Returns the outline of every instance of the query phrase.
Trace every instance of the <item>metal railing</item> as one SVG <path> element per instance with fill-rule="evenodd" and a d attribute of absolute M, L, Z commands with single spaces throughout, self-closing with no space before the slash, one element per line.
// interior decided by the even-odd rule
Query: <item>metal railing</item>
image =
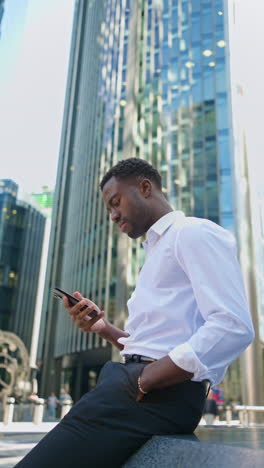
<path fill-rule="evenodd" d="M 15 405 L 15 398 L 9 397 L 5 406 L 3 409 L 3 424 L 7 425 L 13 422 L 23 421 L 26 419 L 22 416 L 27 412 L 27 416 L 31 416 L 26 418 L 27 422 L 32 422 L 37 425 L 43 422 L 44 417 L 45 413 L 45 399 L 41 398 L 37 398 L 34 402 L 27 405 L 23 404 Z M 72 400 L 65 400 L 61 402 L 61 407 L 60 416 L 57 420 L 63 418 L 70 410 L 73 404 Z M 20 417 L 18 417 L 18 413 L 20 413 Z M 31 410 L 33 406 L 33 411 Z"/>
<path fill-rule="evenodd" d="M 233 408 L 233 410 L 237 411 L 239 415 L 239 420 L 241 425 L 245 427 L 248 427 L 249 425 L 249 414 L 252 413 L 264 413 L 264 406 L 260 406 L 240 405 L 235 405 Z"/>
<path fill-rule="evenodd" d="M 233 425 L 234 423 L 233 416 L 233 412 L 239 413 L 238 414 L 239 423 L 244 427 L 248 427 L 250 423 L 249 416 L 250 413 L 258 412 L 259 413 L 264 413 L 264 406 L 260 406 L 240 405 L 229 406 L 226 406 L 225 410 L 226 424 L 229 425 Z"/>
<path fill-rule="evenodd" d="M 3 411 L 3 423 L 7 425 L 13 422 L 21 421 L 25 420 L 24 416 L 26 411 L 28 417 L 26 418 L 27 421 L 31 420 L 35 425 L 42 423 L 45 415 L 45 400 L 42 398 L 37 398 L 34 402 L 27 405 L 20 404 L 16 406 L 14 397 L 8 397 L 6 406 Z M 234 425 L 233 414 L 234 412 L 238 413 L 239 423 L 244 427 L 248 427 L 250 423 L 249 414 L 255 412 L 264 414 L 264 406 L 235 405 L 233 406 L 229 405 L 224 409 L 225 419 L 226 417 L 225 424 L 230 425 Z M 62 419 L 70 410 L 73 404 L 72 400 L 65 400 L 61 404 L 60 414 L 58 419 Z M 21 413 L 19 418 L 17 413 Z"/>

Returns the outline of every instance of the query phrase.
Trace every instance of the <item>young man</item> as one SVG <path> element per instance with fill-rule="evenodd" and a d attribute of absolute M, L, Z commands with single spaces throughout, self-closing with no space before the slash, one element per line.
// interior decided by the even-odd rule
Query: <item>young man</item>
<path fill-rule="evenodd" d="M 104 366 L 95 389 L 82 397 L 56 428 L 52 431 L 17 465 L 21 468 L 30 467 L 118 467 L 154 434 L 193 433 L 202 415 L 209 382 L 214 385 L 221 381 L 228 365 L 253 341 L 254 333 L 246 299 L 233 236 L 221 227 L 207 220 L 185 217 L 182 212 L 174 211 L 163 196 L 160 175 L 153 167 L 143 160 L 131 158 L 120 162 L 105 175 L 100 185 L 105 205 L 112 219 L 122 232 L 135 239 L 146 233 L 146 240 L 143 244 L 147 257 L 139 275 L 136 288 L 128 302 L 128 319 L 125 331 L 117 329 L 104 318 L 104 312 L 90 300 L 85 298 L 78 292 L 73 294 L 81 301 L 72 308 L 64 297 L 64 303 L 75 324 L 86 332 L 95 332 L 112 343 L 120 350 L 124 363 L 109 362 Z M 87 314 L 95 308 L 98 312 L 98 317 L 87 320 Z"/>

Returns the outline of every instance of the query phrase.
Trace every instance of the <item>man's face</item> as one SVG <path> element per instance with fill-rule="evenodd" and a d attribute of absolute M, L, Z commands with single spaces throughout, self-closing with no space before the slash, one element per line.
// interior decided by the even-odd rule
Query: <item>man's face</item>
<path fill-rule="evenodd" d="M 148 199 L 145 195 L 143 184 L 134 180 L 117 180 L 114 176 L 104 185 L 102 193 L 105 205 L 111 216 L 112 221 L 116 223 L 121 231 L 125 233 L 132 238 L 137 238 L 143 235 L 147 231 L 151 224 L 150 211 L 148 208 Z"/>

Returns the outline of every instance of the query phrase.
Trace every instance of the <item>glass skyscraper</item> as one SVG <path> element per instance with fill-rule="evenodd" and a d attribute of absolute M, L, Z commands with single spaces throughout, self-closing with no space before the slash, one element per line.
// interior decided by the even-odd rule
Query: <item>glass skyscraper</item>
<path fill-rule="evenodd" d="M 99 182 L 104 173 L 119 160 L 128 157 L 138 157 L 149 161 L 162 173 L 163 189 L 173 208 L 182 210 L 189 216 L 207 217 L 229 229 L 234 230 L 234 214 L 232 190 L 232 160 L 228 70 L 228 39 L 225 32 L 225 12 L 222 0 L 106 0 L 101 2 L 80 0 L 76 2 L 62 136 L 56 188 L 43 313 L 42 339 L 43 379 L 43 394 L 67 384 L 75 398 L 88 389 L 91 378 L 111 354 L 111 348 L 98 337 L 84 334 L 73 326 L 62 306 L 52 298 L 52 287 L 56 285 L 71 292 L 77 289 L 107 311 L 109 320 L 122 328 L 126 317 L 126 300 L 134 287 L 144 256 L 140 240 L 132 240 L 118 233 L 116 227 L 110 223 L 99 192 Z"/>
<path fill-rule="evenodd" d="M 21 338 L 29 352 L 31 342 L 36 298 L 42 245 L 45 223 L 45 218 L 41 213 L 27 203 L 17 200 L 17 184 L 11 180 L 3 179 L 0 182 L 0 329 L 13 332 Z"/>
<path fill-rule="evenodd" d="M 137 109 L 137 134 L 136 153 L 139 157 L 149 159 L 158 167 L 163 175 L 163 183 L 168 198 L 176 209 L 182 209 L 186 214 L 209 218 L 225 227 L 232 228 L 233 224 L 232 183 L 231 179 L 229 102 L 227 78 L 227 40 L 225 36 L 224 23 L 225 14 L 222 0 L 211 1 L 205 0 L 180 1 L 164 0 L 163 2 L 157 1 L 136 2 L 138 34 L 136 39 L 138 46 L 136 57 L 136 66 L 138 70 Z"/>

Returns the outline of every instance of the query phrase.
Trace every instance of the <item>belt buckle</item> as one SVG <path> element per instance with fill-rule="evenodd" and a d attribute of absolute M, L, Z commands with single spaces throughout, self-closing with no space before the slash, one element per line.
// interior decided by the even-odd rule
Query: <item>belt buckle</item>
<path fill-rule="evenodd" d="M 203 381 L 204 383 L 206 395 L 206 399 L 208 396 L 209 392 L 211 388 L 211 384 L 210 380 L 206 379 Z"/>

